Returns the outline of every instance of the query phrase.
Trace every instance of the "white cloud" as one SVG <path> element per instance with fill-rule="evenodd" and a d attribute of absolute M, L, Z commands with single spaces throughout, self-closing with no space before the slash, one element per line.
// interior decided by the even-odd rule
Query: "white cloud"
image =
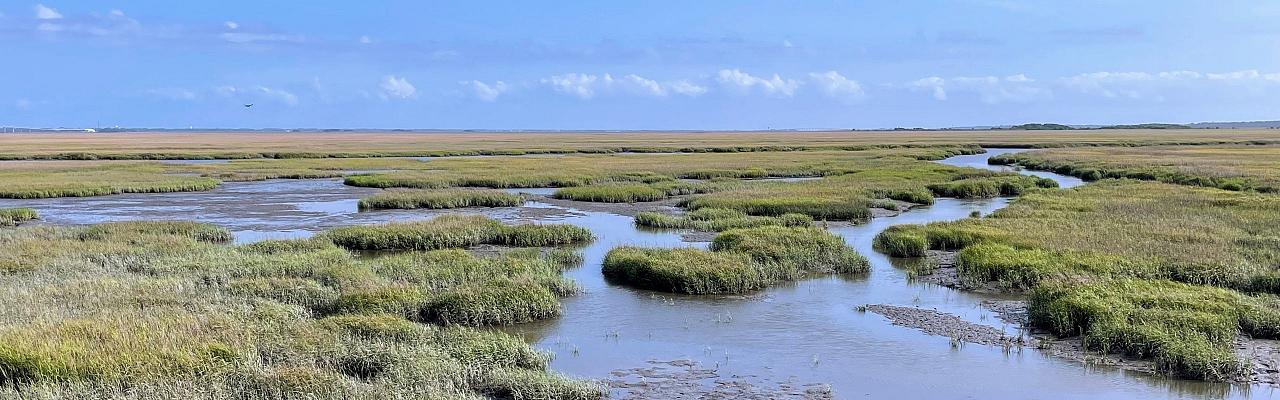
<path fill-rule="evenodd" d="M 925 90 L 930 91 L 936 100 L 943 101 L 947 100 L 947 93 L 945 87 L 945 79 L 935 76 L 916 80 L 908 84 L 908 87 L 914 90 Z"/>
<path fill-rule="evenodd" d="M 18 99 L 15 103 L 15 107 L 21 110 L 26 110 L 30 109 L 33 103 L 29 99 L 24 98 Z"/>
<path fill-rule="evenodd" d="M 227 29 L 234 30 L 239 29 L 240 26 L 238 22 L 232 21 L 226 21 L 225 20 L 224 25 Z"/>
<path fill-rule="evenodd" d="M 769 78 L 762 78 L 754 76 L 736 69 L 725 69 L 719 71 L 717 80 L 721 85 L 729 87 L 740 93 L 747 93 L 755 89 L 759 90 L 768 95 L 783 97 L 792 97 L 801 84 L 799 81 L 781 78 L 777 73 Z"/>
<path fill-rule="evenodd" d="M 576 73 L 570 73 L 542 79 L 541 82 L 551 86 L 555 91 L 572 95 L 584 99 L 590 99 L 599 94 L 607 93 L 612 94 L 618 93 L 650 97 L 666 97 L 673 93 L 682 96 L 694 97 L 707 93 L 707 88 L 684 80 L 668 82 L 661 82 L 634 74 L 630 74 L 617 78 L 610 74 L 599 75 Z"/>
<path fill-rule="evenodd" d="M 992 104 L 1011 102 L 1027 102 L 1051 96 L 1052 91 L 1035 80 L 1022 74 L 1017 74 L 1003 77 L 992 76 L 962 77 L 943 78 L 935 76 L 923 78 L 909 83 L 905 86 L 912 90 L 929 92 L 934 99 L 941 101 L 948 100 L 953 92 L 966 92 L 976 94 L 983 103 Z"/>
<path fill-rule="evenodd" d="M 417 90 L 406 78 L 389 75 L 384 77 L 380 87 L 384 98 L 391 97 L 403 99 L 415 98 L 417 94 Z"/>
<path fill-rule="evenodd" d="M 362 44 L 369 44 L 373 43 L 373 40 L 368 36 L 362 36 L 357 40 Z"/>
<path fill-rule="evenodd" d="M 255 88 L 260 94 L 267 98 L 279 101 L 290 106 L 294 106 L 298 104 L 298 96 L 285 90 L 275 89 L 263 86 L 259 86 Z"/>
<path fill-rule="evenodd" d="M 601 79 L 595 75 L 572 73 L 567 74 L 558 75 L 543 79 L 542 82 L 551 85 L 556 91 L 573 95 L 583 99 L 589 99 L 595 96 L 597 88 L 597 82 Z M 606 74 L 604 79 L 612 80 L 611 76 Z"/>
<path fill-rule="evenodd" d="M 53 20 L 62 19 L 63 15 L 57 11 L 53 9 L 42 4 L 36 4 L 34 7 L 36 19 L 47 20 Z"/>
<path fill-rule="evenodd" d="M 834 98 L 855 99 L 861 98 L 865 93 L 860 83 L 854 80 L 849 79 L 835 71 L 828 71 L 826 72 L 809 74 L 810 80 L 821 89 L 826 96 Z"/>
<path fill-rule="evenodd" d="M 509 89 L 508 85 L 502 81 L 497 81 L 492 84 L 488 84 L 477 80 L 461 81 L 460 84 L 468 86 L 471 90 L 474 96 L 482 101 L 491 102 L 495 101 L 498 97 Z"/>
<path fill-rule="evenodd" d="M 156 89 L 147 90 L 147 94 L 148 94 L 154 97 L 171 100 L 184 100 L 188 101 L 197 99 L 198 95 L 193 91 L 183 88 L 160 88 Z"/>
<path fill-rule="evenodd" d="M 692 97 L 696 97 L 701 95 L 707 93 L 708 89 L 704 86 L 697 85 L 686 80 L 678 80 L 667 84 L 667 86 L 671 92 L 682 95 Z"/>
<path fill-rule="evenodd" d="M 242 44 L 265 42 L 301 42 L 305 39 L 300 35 L 292 35 L 272 33 L 229 32 L 220 35 L 222 39 L 228 42 Z"/>

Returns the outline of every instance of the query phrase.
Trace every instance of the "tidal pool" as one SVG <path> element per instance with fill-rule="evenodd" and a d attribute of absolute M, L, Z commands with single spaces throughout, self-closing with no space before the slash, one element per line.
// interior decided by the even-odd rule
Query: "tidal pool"
<path fill-rule="evenodd" d="M 871 271 L 867 274 L 823 277 L 784 284 L 751 294 L 732 296 L 686 296 L 632 289 L 605 281 L 599 268 L 606 251 L 617 246 L 706 247 L 706 242 L 685 242 L 680 231 L 638 230 L 629 216 L 532 201 L 519 208 L 486 208 L 443 211 L 415 210 L 357 211 L 356 201 L 379 190 L 348 186 L 335 179 L 227 183 L 207 192 L 119 195 L 95 197 L 0 201 L 0 207 L 31 207 L 38 210 L 47 224 L 82 224 L 126 220 L 187 219 L 223 225 L 234 231 L 237 242 L 308 236 L 331 227 L 429 218 L 444 213 L 480 213 L 506 221 L 570 223 L 591 229 L 599 240 L 583 248 L 584 265 L 564 273 L 581 284 L 586 293 L 563 300 L 563 315 L 557 319 L 503 328 L 556 355 L 550 367 L 568 375 L 594 379 L 613 379 L 615 371 L 648 366 L 651 361 L 687 360 L 714 373 L 714 377 L 696 376 L 693 387 L 712 388 L 727 380 L 761 386 L 828 384 L 836 398 L 1119 399 L 1144 398 L 1270 398 L 1274 390 L 1268 387 L 1220 384 L 1181 380 L 1084 365 L 1048 356 L 1031 347 L 1009 349 L 973 344 L 953 348 L 950 339 L 891 324 L 881 315 L 857 310 L 863 304 L 887 304 L 934 309 L 1017 335 L 1017 331 L 980 305 L 981 301 L 1008 297 L 974 294 L 910 280 L 895 260 L 872 250 L 873 236 L 889 226 L 961 219 L 976 211 L 985 215 L 1006 206 L 1008 198 L 971 200 L 939 199 L 934 205 L 915 208 L 896 216 L 877 218 L 865 224 L 829 228 L 870 259 Z M 990 156 L 1023 150 L 990 148 L 987 154 L 952 157 L 940 163 L 1005 171 L 1015 169 L 985 164 Z M 1082 184 L 1079 179 L 1043 172 L 1017 171 L 1056 180 L 1064 189 Z M 510 190 L 537 195 L 551 194 L 552 188 Z"/>

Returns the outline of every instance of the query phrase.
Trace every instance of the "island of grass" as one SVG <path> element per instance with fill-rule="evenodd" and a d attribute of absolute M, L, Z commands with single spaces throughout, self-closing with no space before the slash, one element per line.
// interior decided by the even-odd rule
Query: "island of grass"
<path fill-rule="evenodd" d="M 1030 293 L 1030 325 L 1064 336 L 1082 336 L 1090 349 L 1153 360 L 1160 371 L 1173 375 L 1208 380 L 1234 380 L 1245 371 L 1232 352 L 1237 335 L 1265 338 L 1280 338 L 1280 314 L 1276 314 L 1276 294 L 1280 294 L 1280 196 L 1127 180 L 1104 180 L 1069 191 L 1047 191 L 1023 195 L 1006 208 L 984 218 L 970 218 L 954 222 L 894 227 L 876 237 L 876 249 L 895 256 L 923 256 L 930 250 L 953 251 L 960 282 L 967 287 L 993 286 L 1011 291 Z"/>
<path fill-rule="evenodd" d="M 409 393 L 426 398 L 522 398 L 601 399 L 606 392 L 594 383 L 570 379 L 548 371 L 549 354 L 534 349 L 515 336 L 470 326 L 511 324 L 554 317 L 560 312 L 558 298 L 577 292 L 576 286 L 559 275 L 569 257 L 520 250 L 483 258 L 458 249 L 403 253 L 381 257 L 358 257 L 323 239 L 270 241 L 234 246 L 225 244 L 224 228 L 181 222 L 142 222 L 76 227 L 29 226 L 5 230 L 0 241 L 0 353 L 0 397 L 98 398 L 121 397 L 174 398 L 377 398 Z"/>
<path fill-rule="evenodd" d="M 729 230 L 717 236 L 710 251 L 690 248 L 668 249 L 621 247 L 613 249 L 606 255 L 602 271 L 610 281 L 643 289 L 686 294 L 724 294 L 743 293 L 761 289 L 778 282 L 796 280 L 812 274 L 849 273 L 865 272 L 868 268 L 867 260 L 845 244 L 841 238 L 819 228 L 799 227 L 764 226 L 760 227 Z"/>
<path fill-rule="evenodd" d="M 17 226 L 24 223 L 38 219 L 39 217 L 38 213 L 33 209 L 27 208 L 0 208 L 0 227 L 8 227 Z"/>
<path fill-rule="evenodd" d="M 471 189 L 454 189 L 422 190 L 392 190 L 366 197 L 359 200 L 358 205 L 359 210 L 400 209 L 445 209 L 471 207 L 516 207 L 524 204 L 524 198 L 520 195 L 497 190 Z"/>
<path fill-rule="evenodd" d="M 319 236 L 342 247 L 353 250 L 431 250 L 449 248 L 463 248 L 481 245 L 494 245 L 524 247 L 541 247 L 580 244 L 592 241 L 594 237 L 589 230 L 577 226 L 561 224 L 535 224 L 507 225 L 488 217 L 473 215 L 444 215 L 426 221 L 391 223 L 376 225 L 343 227 L 330 230 Z"/>
<path fill-rule="evenodd" d="M 676 216 L 654 212 L 640 212 L 635 215 L 635 222 L 637 226 L 660 229 L 688 229 L 718 232 L 730 229 L 756 227 L 769 225 L 788 226 L 811 226 L 814 220 L 807 215 L 794 213 L 786 214 L 776 217 L 752 216 L 738 210 L 713 208 L 701 208 L 680 216 Z"/>

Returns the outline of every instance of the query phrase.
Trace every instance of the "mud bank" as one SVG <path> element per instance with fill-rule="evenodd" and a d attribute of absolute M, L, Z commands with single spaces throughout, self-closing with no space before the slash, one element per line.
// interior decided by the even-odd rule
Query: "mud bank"
<path fill-rule="evenodd" d="M 651 361 L 644 367 L 616 370 L 604 382 L 610 390 L 612 397 L 621 398 L 652 399 L 722 400 L 734 399 L 757 400 L 784 399 L 807 400 L 823 400 L 836 398 L 831 388 L 823 384 L 802 384 L 790 381 L 778 382 L 763 380 L 758 377 L 734 375 L 722 376 L 718 368 L 709 368 L 691 360 Z"/>

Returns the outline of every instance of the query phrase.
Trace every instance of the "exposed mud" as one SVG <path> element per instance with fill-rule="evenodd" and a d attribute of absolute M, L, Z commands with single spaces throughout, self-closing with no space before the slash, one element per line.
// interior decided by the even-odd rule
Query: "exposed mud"
<path fill-rule="evenodd" d="M 813 400 L 834 399 L 835 395 L 829 386 L 822 384 L 802 384 L 790 381 L 776 382 L 754 376 L 729 375 L 724 377 L 716 368 L 707 368 L 691 360 L 651 361 L 644 367 L 612 371 L 610 378 L 604 381 L 614 398 L 627 399 L 686 399 L 709 400 L 732 399 L 760 400 L 779 399 L 798 399 Z"/>
<path fill-rule="evenodd" d="M 925 258 L 913 271 L 913 281 L 930 283 L 955 289 L 980 293 L 997 293 L 1001 294 L 1018 293 L 1018 290 L 1002 286 L 995 282 L 974 283 L 965 281 L 960 275 L 955 261 L 957 252 L 952 251 L 928 250 Z"/>
<path fill-rule="evenodd" d="M 994 346 L 1011 347 L 1015 346 L 1020 347 L 1026 343 L 1025 338 L 1007 335 L 1001 330 L 994 327 L 972 323 L 950 314 L 923 308 L 876 304 L 865 306 L 867 311 L 879 314 L 889 319 L 892 324 L 915 329 L 931 335 L 948 337 L 955 341 Z"/>

